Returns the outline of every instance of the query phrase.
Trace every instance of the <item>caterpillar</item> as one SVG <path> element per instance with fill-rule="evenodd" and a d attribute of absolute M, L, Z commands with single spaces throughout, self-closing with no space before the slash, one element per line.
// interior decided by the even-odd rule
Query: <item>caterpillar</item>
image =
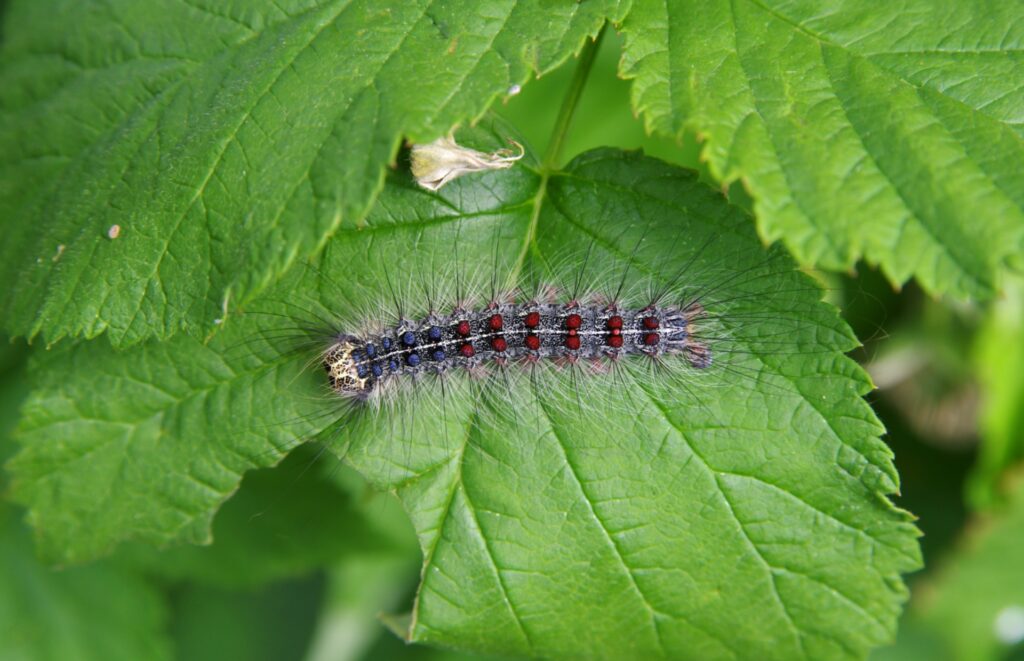
<path fill-rule="evenodd" d="M 418 323 L 406 322 L 376 337 L 343 336 L 325 352 L 323 364 L 332 388 L 339 396 L 365 400 L 373 396 L 392 379 L 405 376 L 414 378 L 426 372 L 441 374 L 454 367 L 472 372 L 488 361 L 534 361 L 546 359 L 571 363 L 580 360 L 616 360 L 624 356 L 643 355 L 653 357 L 680 353 L 695 369 L 705 369 L 711 365 L 711 354 L 707 345 L 696 339 L 693 325 L 704 316 L 703 307 L 695 301 L 682 308 L 649 306 L 641 309 L 621 309 L 615 304 L 599 306 L 572 301 L 562 304 L 530 301 L 524 304 L 491 304 L 485 310 L 469 311 L 460 309 L 445 317 L 431 316 Z"/>

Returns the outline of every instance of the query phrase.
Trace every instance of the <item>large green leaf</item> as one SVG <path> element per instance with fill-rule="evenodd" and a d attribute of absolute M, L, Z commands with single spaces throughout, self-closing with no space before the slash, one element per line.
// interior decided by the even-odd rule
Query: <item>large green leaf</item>
<path fill-rule="evenodd" d="M 275 463 L 300 438 L 313 430 L 312 421 L 281 425 L 297 415 L 285 394 L 292 376 L 285 368 L 287 361 L 247 359 L 231 363 L 218 350 L 185 338 L 174 342 L 148 344 L 127 353 L 113 353 L 96 342 L 35 355 L 30 367 L 35 389 L 24 406 L 20 440 L 26 448 L 8 464 L 15 494 L 32 507 L 29 514 L 42 555 L 55 562 L 80 562 L 109 551 L 117 541 L 137 537 L 157 545 L 175 541 L 209 544 L 211 523 L 215 509 L 235 491 L 245 470 Z"/>
<path fill-rule="evenodd" d="M 860 257 L 880 266 L 895 284 L 915 276 L 928 291 L 981 296 L 992 292 L 998 267 L 1024 248 L 1024 34 L 1019 3 L 978 0 L 904 0 L 883 3 L 810 0 L 636 0 L 622 27 L 627 39 L 621 73 L 634 79 L 632 101 L 651 129 L 673 135 L 692 130 L 706 141 L 704 153 L 715 176 L 726 184 L 740 179 L 754 196 L 759 231 L 766 240 L 781 238 L 801 262 L 834 269 L 849 269 Z"/>
<path fill-rule="evenodd" d="M 0 315 L 10 333 L 56 340 L 69 334 L 91 337 L 108 330 L 112 343 L 127 344 L 152 336 L 166 338 L 184 327 L 203 331 L 345 225 L 355 227 L 371 204 L 401 137 L 432 139 L 460 121 L 478 116 L 497 95 L 564 60 L 616 10 L 616 0 L 594 2 L 517 0 L 485 3 L 394 0 L 259 0 L 254 2 L 19 0 L 7 4 L 0 55 L 0 216 L 7 220 L 0 250 L 0 282 L 9 283 L 0 299 Z M 111 226 L 121 227 L 118 239 L 107 238 Z"/>
<path fill-rule="evenodd" d="M 11 661 L 37 661 L 73 659 L 103 661 L 114 659 L 170 659 L 170 644 L 161 631 L 166 616 L 161 596 L 139 576 L 106 563 L 64 571 L 56 571 L 41 564 L 36 558 L 29 532 L 19 519 L 21 513 L 5 503 L 0 503 L 0 658 Z M 0 346 L 0 460 L 7 458 L 15 448 L 8 435 L 17 421 L 17 409 L 27 389 L 22 370 L 24 346 Z M 7 495 L 7 477 L 0 474 L 0 494 Z"/>
<path fill-rule="evenodd" d="M 709 312 L 723 319 L 711 342 L 717 367 L 678 377 L 634 361 L 608 375 L 556 369 L 534 381 L 515 369 L 507 380 L 475 380 L 454 372 L 443 386 L 429 380 L 382 411 L 359 409 L 322 437 L 376 486 L 397 491 L 412 519 L 424 553 L 422 581 L 411 618 L 396 624 L 410 640 L 499 654 L 630 658 L 642 656 L 796 658 L 856 657 L 891 636 L 905 591 L 898 574 L 919 564 L 915 527 L 885 496 L 898 486 L 881 427 L 861 398 L 871 384 L 844 352 L 856 341 L 810 279 L 792 268 L 784 253 L 762 249 L 746 217 L 687 172 L 639 155 L 604 149 L 581 156 L 563 172 L 540 174 L 529 165 L 459 179 L 437 195 L 419 191 L 404 174 L 394 174 L 364 227 L 339 229 L 319 260 L 259 303 L 266 315 L 237 316 L 208 346 L 186 336 L 120 353 L 96 343 L 61 349 L 34 363 L 35 388 L 22 429 L 23 450 L 13 463 L 16 497 L 29 505 L 41 544 L 50 555 L 74 560 L 95 555 L 123 539 L 203 541 L 214 509 L 237 484 L 242 469 L 276 461 L 274 446 L 315 433 L 339 404 L 324 398 L 320 369 L 301 371 L 315 354 L 292 355 L 288 329 L 329 313 L 356 325 L 390 305 L 391 291 L 409 294 L 407 314 L 419 314 L 453 282 L 500 286 L 505 273 L 577 274 L 586 282 L 616 280 L 626 271 L 627 292 L 637 283 L 665 284 L 684 271 L 688 290 L 704 289 Z M 491 149 L 499 139 L 475 134 L 470 144 Z M 257 341 L 238 344 L 260 325 Z"/>

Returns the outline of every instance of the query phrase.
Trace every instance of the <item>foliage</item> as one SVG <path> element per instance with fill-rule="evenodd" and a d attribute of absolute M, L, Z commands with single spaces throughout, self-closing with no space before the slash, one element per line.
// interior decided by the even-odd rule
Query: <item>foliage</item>
<path fill-rule="evenodd" d="M 24 508 L 42 562 L 34 562 L 19 510 L 2 503 L 7 577 L 0 592 L 0 653 L 24 658 L 291 657 L 327 658 L 449 656 L 423 647 L 392 648 L 366 613 L 384 608 L 386 625 L 407 641 L 496 655 L 612 658 L 860 658 L 893 638 L 906 590 L 901 575 L 921 567 L 913 517 L 889 501 L 901 486 L 880 423 L 864 399 L 872 381 L 850 357 L 858 339 L 801 265 L 846 272 L 862 260 L 911 292 L 897 297 L 882 283 L 871 323 L 916 328 L 886 314 L 910 309 L 916 286 L 977 304 L 997 294 L 1024 247 L 1024 12 L 1012 3 L 906 0 L 894 3 L 671 0 L 426 2 L 167 0 L 13 0 L 0 7 L 0 213 L 10 221 L 0 251 L 2 331 L 43 342 L 30 351 L 26 377 L 20 344 L 2 356 L 3 421 L 19 420 L 15 446 L 0 434 L 4 495 Z M 527 378 L 506 384 L 498 400 L 455 380 L 456 397 L 437 389 L 382 417 L 355 415 L 341 429 L 307 353 L 292 351 L 293 328 L 324 312 L 350 320 L 380 305 L 393 276 L 427 290 L 466 263 L 483 272 L 554 275 L 567 258 L 578 273 L 630 273 L 667 286 L 685 264 L 701 286 L 731 292 L 722 334 L 726 367 L 692 382 L 650 379 L 633 370 L 584 387 L 562 372 L 542 398 Z M 978 346 L 972 368 L 992 394 L 981 428 L 987 445 L 971 486 L 976 507 L 998 506 L 1019 457 L 1019 378 L 1001 362 L 1020 337 L 1019 309 L 1004 302 L 981 308 L 982 334 L 936 339 L 932 346 Z M 994 531 L 982 551 L 951 559 L 939 582 L 945 607 L 911 611 L 908 632 L 948 630 L 959 658 L 990 657 L 999 647 L 972 643 L 991 617 L 988 601 L 963 627 L 957 614 L 964 585 L 1014 585 L 1012 571 L 974 574 L 1013 547 Z M 486 151 L 526 142 L 526 157 L 510 169 L 465 176 L 432 193 L 416 188 L 400 145 L 444 136 L 460 123 L 459 142 Z M 112 621 L 104 636 L 87 637 L 99 612 Z M 832 293 L 856 327 L 856 300 Z M 655 137 L 630 134 L 630 110 Z M 641 143 L 674 164 L 623 149 Z M 49 622 L 67 623 L 53 638 L 37 635 Z M 43 564 L 84 565 L 53 573 Z M 566 96 L 557 113 L 550 93 Z"/>
<path fill-rule="evenodd" d="M 0 129 L 3 180 L 11 183 L 0 198 L 2 216 L 36 217 L 43 223 L 20 223 L 2 244 L 0 277 L 19 286 L 4 292 L 4 321 L 10 333 L 33 336 L 40 331 L 49 343 L 68 335 L 91 337 L 105 331 L 114 344 L 130 344 L 152 336 L 165 339 L 184 327 L 203 333 L 304 256 L 316 252 L 341 225 L 356 226 L 380 189 L 384 169 L 404 135 L 416 140 L 434 137 L 458 121 L 475 117 L 501 92 L 561 62 L 615 10 L 612 2 L 562 3 L 557 10 L 538 0 L 478 7 L 397 0 L 388 3 L 303 0 L 226 3 L 118 0 L 108 3 L 13 1 L 5 21 Z M 116 241 L 107 240 L 108 227 L 117 224 L 124 234 Z"/>
<path fill-rule="evenodd" d="M 753 194 L 760 232 L 767 240 L 783 239 L 800 261 L 832 269 L 851 268 L 862 256 L 900 285 L 913 275 L 928 291 L 985 296 L 992 294 L 1001 263 L 1024 250 L 1024 183 L 1019 166 L 1024 160 L 1024 68 L 1020 8 L 1012 3 L 909 0 L 882 3 L 850 2 L 836 10 L 831 3 L 687 0 L 664 2 L 638 0 L 622 26 L 626 36 L 623 73 L 634 78 L 632 101 L 652 129 L 675 135 L 687 129 L 703 134 L 712 171 L 725 185 L 740 178 Z"/>

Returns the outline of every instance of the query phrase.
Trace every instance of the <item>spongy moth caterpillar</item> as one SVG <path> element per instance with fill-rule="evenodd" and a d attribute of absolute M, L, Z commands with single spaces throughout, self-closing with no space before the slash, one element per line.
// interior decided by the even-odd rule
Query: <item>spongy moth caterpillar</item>
<path fill-rule="evenodd" d="M 366 337 L 344 334 L 324 353 L 323 364 L 333 390 L 341 397 L 365 400 L 378 395 L 393 378 L 416 378 L 425 373 L 443 374 L 450 369 L 478 370 L 489 361 L 519 361 L 530 363 L 545 359 L 564 362 L 612 360 L 639 355 L 653 358 L 680 355 L 695 369 L 705 369 L 711 365 L 711 350 L 695 330 L 705 310 L 698 300 L 681 307 L 650 305 L 643 308 L 622 308 L 615 302 L 605 305 L 585 304 L 575 300 L 563 304 L 533 300 L 522 303 L 491 304 L 481 310 L 458 309 L 445 316 L 431 315 L 419 322 L 404 321 L 397 327 Z"/>

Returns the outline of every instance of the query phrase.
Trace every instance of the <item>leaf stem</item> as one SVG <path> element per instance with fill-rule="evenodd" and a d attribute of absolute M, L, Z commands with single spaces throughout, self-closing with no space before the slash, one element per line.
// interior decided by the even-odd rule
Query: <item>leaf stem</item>
<path fill-rule="evenodd" d="M 561 105 L 541 166 L 545 173 L 553 170 L 557 167 L 573 116 L 577 107 L 607 27 L 606 22 L 602 27 L 593 41 L 586 42 L 581 50 L 571 82 Z"/>
<path fill-rule="evenodd" d="M 524 264 L 529 250 L 535 239 L 540 214 L 551 173 L 556 170 L 571 122 L 596 55 L 607 26 L 606 22 L 593 40 L 586 42 L 580 53 L 570 86 L 566 93 L 554 126 L 550 140 L 540 166 L 540 179 L 537 192 L 534 198 L 530 221 L 514 267 L 510 274 L 510 282 L 515 282 L 519 275 Z"/>

